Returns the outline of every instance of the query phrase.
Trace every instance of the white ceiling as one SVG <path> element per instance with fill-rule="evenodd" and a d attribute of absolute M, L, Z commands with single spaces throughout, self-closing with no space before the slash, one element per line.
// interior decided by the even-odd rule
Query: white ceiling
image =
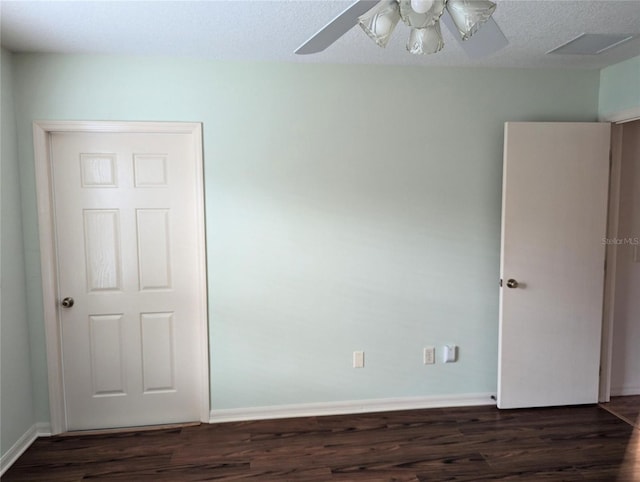
<path fill-rule="evenodd" d="M 447 29 L 442 28 L 446 46 L 442 52 L 427 56 L 415 56 L 407 53 L 404 46 L 408 30 L 403 24 L 399 25 L 386 49 L 378 48 L 358 27 L 354 28 L 324 52 L 308 56 L 293 55 L 293 50 L 350 4 L 351 0 L 247 0 L 165 1 L 22 1 L 1 0 L 1 44 L 13 52 L 106 53 L 117 54 L 179 56 L 226 60 L 443 66 L 478 65 L 496 67 L 552 67 L 600 68 L 640 54 L 640 35 L 631 41 L 598 55 L 545 55 L 548 51 L 584 33 L 611 33 L 640 34 L 640 0 L 497 0 L 498 6 L 494 17 L 511 43 L 505 49 L 485 59 L 469 61 Z"/>

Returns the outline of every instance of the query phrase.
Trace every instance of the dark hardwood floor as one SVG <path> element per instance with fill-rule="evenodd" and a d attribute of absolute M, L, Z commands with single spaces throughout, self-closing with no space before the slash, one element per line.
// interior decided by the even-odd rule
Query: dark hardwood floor
<path fill-rule="evenodd" d="M 618 417 L 624 420 L 638 428 L 640 428 L 640 395 L 636 395 L 634 396 L 620 396 L 611 398 L 610 402 L 601 404 L 602 407 Z"/>
<path fill-rule="evenodd" d="M 485 481 L 506 480 L 535 481 L 640 481 L 640 431 L 598 406 L 499 411 L 494 407 L 480 407 L 437 409 L 190 426 L 114 434 L 60 436 L 38 439 L 5 475 L 2 481 L 78 481 L 82 480 L 163 481 L 234 480 L 279 481 Z"/>

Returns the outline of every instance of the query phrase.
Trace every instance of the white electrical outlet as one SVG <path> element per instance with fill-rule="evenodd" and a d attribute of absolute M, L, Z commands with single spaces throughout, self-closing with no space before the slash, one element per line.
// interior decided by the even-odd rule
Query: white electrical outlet
<path fill-rule="evenodd" d="M 364 352 L 362 351 L 354 351 L 353 354 L 353 368 L 363 368 L 364 366 Z"/>
<path fill-rule="evenodd" d="M 456 362 L 457 358 L 457 346 L 455 345 L 446 345 L 444 346 L 443 355 L 443 362 L 446 363 L 451 363 Z"/>
<path fill-rule="evenodd" d="M 428 364 L 435 364 L 435 347 L 431 346 L 427 347 L 425 347 L 423 353 L 423 361 L 425 365 Z"/>

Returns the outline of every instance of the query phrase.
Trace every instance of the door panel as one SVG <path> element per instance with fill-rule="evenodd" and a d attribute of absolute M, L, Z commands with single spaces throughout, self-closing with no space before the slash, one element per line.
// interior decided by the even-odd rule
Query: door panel
<path fill-rule="evenodd" d="M 601 123 L 507 123 L 505 129 L 505 147 L 503 185 L 501 276 L 504 282 L 500 295 L 498 407 L 508 408 L 597 403 L 603 292 L 606 219 L 609 163 L 610 125 Z M 507 288 L 509 278 L 518 281 L 518 287 Z"/>
<path fill-rule="evenodd" d="M 184 422 L 200 420 L 202 366 L 200 352 L 201 308 L 205 294 L 200 288 L 199 229 L 195 144 L 189 134 L 117 133 L 91 133 L 67 132 L 50 134 L 55 214 L 55 227 L 60 298 L 74 297 L 73 307 L 60 307 L 64 389 L 68 430 L 75 430 Z"/>

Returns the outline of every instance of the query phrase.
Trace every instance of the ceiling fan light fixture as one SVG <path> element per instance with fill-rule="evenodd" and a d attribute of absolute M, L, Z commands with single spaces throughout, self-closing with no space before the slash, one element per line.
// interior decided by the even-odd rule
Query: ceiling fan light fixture
<path fill-rule="evenodd" d="M 441 50 L 444 46 L 444 42 L 441 34 L 440 23 L 441 22 L 437 21 L 432 25 L 424 28 L 412 28 L 410 32 L 409 39 L 406 46 L 407 50 L 412 54 L 420 54 L 422 55 L 435 53 Z"/>
<path fill-rule="evenodd" d="M 413 53 L 431 53 L 439 51 L 444 43 L 440 33 L 440 22 L 455 34 L 454 38 L 469 58 L 476 59 L 490 55 L 505 47 L 509 42 L 492 16 L 497 4 L 489 0 L 376 0 L 353 0 L 352 4 L 294 51 L 298 54 L 309 54 L 323 51 L 357 24 L 381 47 L 385 47 L 400 19 L 404 20 L 410 27 L 418 30 L 433 27 L 431 30 L 411 32 L 407 49 Z M 484 23 L 483 31 L 471 41 L 465 41 Z"/>
<path fill-rule="evenodd" d="M 428 7 L 424 12 L 416 10 L 414 7 L 415 0 L 397 0 L 400 7 L 400 15 L 404 23 L 410 27 L 415 28 L 425 28 L 432 25 L 439 20 L 445 9 L 445 0 L 422 0 L 418 2 L 420 10 L 424 10 L 424 7 Z"/>
<path fill-rule="evenodd" d="M 358 18 L 358 22 L 360 26 L 370 38 L 374 40 L 378 46 L 385 47 L 389 41 L 392 33 L 401 17 L 397 0 L 381 0 L 375 7 L 365 14 Z"/>
<path fill-rule="evenodd" d="M 490 18 L 496 8 L 496 4 L 489 0 L 448 0 L 446 7 L 451 17 L 463 40 L 467 40 L 478 30 L 480 26 Z"/>

